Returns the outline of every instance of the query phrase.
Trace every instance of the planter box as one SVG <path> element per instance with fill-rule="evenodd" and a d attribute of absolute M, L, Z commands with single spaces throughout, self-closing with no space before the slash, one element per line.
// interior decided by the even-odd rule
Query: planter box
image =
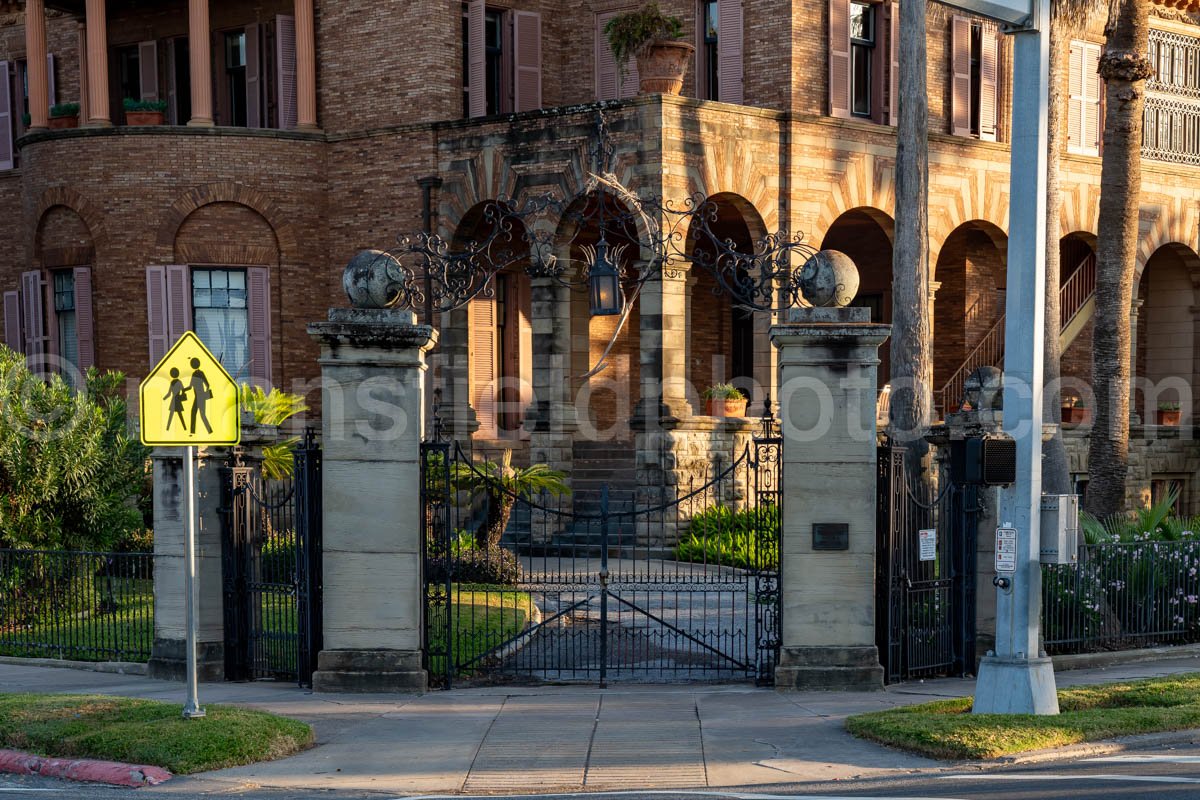
<path fill-rule="evenodd" d="M 677 40 L 658 40 L 647 44 L 635 54 L 637 64 L 641 94 L 657 94 L 676 95 L 680 94 L 686 72 L 695 49 L 693 45 Z"/>
<path fill-rule="evenodd" d="M 1077 425 L 1087 423 L 1090 419 L 1090 409 L 1086 408 L 1072 407 L 1062 407 L 1061 412 L 1062 425 Z"/>
<path fill-rule="evenodd" d="M 1158 410 L 1156 413 L 1156 424 L 1163 426 L 1176 426 L 1180 425 L 1182 412 L 1181 410 Z"/>
<path fill-rule="evenodd" d="M 706 399 L 706 415 L 718 417 L 744 417 L 745 415 L 748 399 Z"/>
<path fill-rule="evenodd" d="M 51 117 L 48 120 L 48 128 L 52 130 L 56 130 L 76 128 L 80 125 L 78 115 L 71 116 Z"/>
<path fill-rule="evenodd" d="M 153 111 L 125 111 L 127 126 L 154 126 L 163 124 L 164 116 L 163 112 Z"/>

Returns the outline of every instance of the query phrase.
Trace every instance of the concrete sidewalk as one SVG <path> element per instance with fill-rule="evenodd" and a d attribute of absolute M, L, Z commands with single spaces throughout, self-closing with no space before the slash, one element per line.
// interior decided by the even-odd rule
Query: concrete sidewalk
<path fill-rule="evenodd" d="M 317 747 L 287 759 L 181 779 L 147 792 L 245 786 L 315 789 L 347 789 L 407 793 L 491 792 L 572 789 L 665 788 L 747 786 L 879 776 L 944 767 L 940 763 L 882 748 L 847 735 L 842 720 L 851 714 L 973 693 L 973 680 L 939 679 L 893 686 L 880 693 L 779 693 L 742 686 L 689 685 L 594 688 L 564 686 L 475 688 L 421 695 L 318 695 L 290 686 L 270 683 L 202 684 L 200 697 L 205 704 L 238 704 L 301 719 L 316 727 Z M 103 693 L 183 702 L 183 686 L 140 677 L 31 666 L 0 665 L 0 691 Z M 1200 669 L 1196 658 L 1059 673 L 1059 686 L 1148 677 Z"/>

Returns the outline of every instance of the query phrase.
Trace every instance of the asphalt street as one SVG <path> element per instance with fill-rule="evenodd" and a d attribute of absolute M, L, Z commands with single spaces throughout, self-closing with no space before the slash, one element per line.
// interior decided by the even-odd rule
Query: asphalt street
<path fill-rule="evenodd" d="M 857 781 L 853 780 L 798 784 L 779 784 L 763 792 L 763 787 L 747 788 L 601 792 L 541 793 L 534 795 L 486 795 L 492 798 L 519 800 L 536 797 L 548 800 L 586 797 L 597 800 L 726 800 L 904 800 L 1048 800 L 1090 798 L 1101 800 L 1162 800 L 1166 798 L 1200 798 L 1200 745 L 1142 750 L 1034 766 L 1016 766 L 981 769 L 977 767 L 951 767 L 921 771 L 907 776 Z M 407 795 L 364 791 L 263 789 L 250 784 L 207 778 L 178 778 L 158 787 L 136 790 L 137 796 L 165 800 L 195 800 L 226 797 L 253 800 L 432 800 L 470 795 Z M 55 781 L 30 777 L 0 776 L 0 797 L 16 800 L 67 800 L 112 800 L 128 798 L 133 790 Z"/>

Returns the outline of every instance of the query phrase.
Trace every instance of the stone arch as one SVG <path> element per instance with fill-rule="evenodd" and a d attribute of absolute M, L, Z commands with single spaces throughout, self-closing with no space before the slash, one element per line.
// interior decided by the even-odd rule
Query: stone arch
<path fill-rule="evenodd" d="M 240 203 L 219 201 L 202 205 L 190 213 L 178 226 L 172 245 L 174 264 L 213 264 L 278 267 L 281 262 L 281 250 L 277 232 L 268 219 L 251 207 Z"/>
<path fill-rule="evenodd" d="M 1142 222 L 1138 247 L 1136 274 L 1139 278 L 1151 258 L 1164 247 L 1175 244 L 1191 248 L 1197 247 L 1197 209 L 1194 203 L 1184 205 L 1182 199 L 1175 197 L 1155 207 L 1147 203 L 1142 206 Z M 1148 221 L 1147 211 L 1153 208 L 1153 215 Z"/>
<path fill-rule="evenodd" d="M 826 201 L 818 217 L 816 230 L 829 231 L 837 220 L 846 213 L 858 209 L 870 209 L 889 221 L 890 226 L 892 220 L 891 211 L 895 206 L 894 159 L 878 157 L 870 154 L 864 154 L 852 159 L 840 176 L 828 188 Z"/>
<path fill-rule="evenodd" d="M 159 230 L 157 242 L 161 247 L 174 248 L 179 230 L 187 219 L 201 207 L 215 203 L 230 203 L 245 206 L 257 212 L 270 226 L 274 233 L 280 252 L 280 261 L 298 256 L 299 248 L 294 227 L 273 199 L 262 191 L 232 182 L 220 182 L 192 188 L 169 208 Z"/>
<path fill-rule="evenodd" d="M 1095 237 L 1099 213 L 1100 189 L 1099 183 L 1089 183 L 1062 180 L 1060 184 L 1060 230 L 1064 232 L 1070 231 L 1090 234 Z"/>
<path fill-rule="evenodd" d="M 937 180 L 931 182 L 929 204 L 929 243 L 931 265 L 937 262 L 942 244 L 962 225 L 970 223 L 987 223 L 999 231 L 1006 231 L 1008 224 L 1008 200 L 1009 176 L 1007 171 L 987 170 L 961 170 L 951 174 L 940 174 Z"/>
<path fill-rule="evenodd" d="M 52 205 L 39 215 L 35 231 L 34 244 L 34 258 L 37 265 L 43 268 L 89 265 L 95 262 L 95 237 L 85 218 L 75 209 L 66 205 Z"/>
<path fill-rule="evenodd" d="M 1152 423 L 1160 402 L 1179 402 L 1182 410 L 1185 424 L 1191 424 L 1195 401 L 1192 390 L 1197 372 L 1196 323 L 1196 290 L 1200 285 L 1200 257 L 1190 246 L 1177 242 L 1168 242 L 1156 249 L 1147 260 L 1135 287 L 1136 334 L 1136 357 L 1134 373 L 1138 380 L 1135 396 L 1136 409 L 1145 422 Z"/>
<path fill-rule="evenodd" d="M 763 232 L 780 228 L 778 194 L 772 194 L 774 173 L 767 168 L 767 162 L 752 149 L 744 146 L 736 137 L 713 136 L 703 138 L 704 157 L 700 166 L 689 168 L 688 177 L 691 192 L 714 198 L 728 195 L 749 207 L 763 223 Z"/>

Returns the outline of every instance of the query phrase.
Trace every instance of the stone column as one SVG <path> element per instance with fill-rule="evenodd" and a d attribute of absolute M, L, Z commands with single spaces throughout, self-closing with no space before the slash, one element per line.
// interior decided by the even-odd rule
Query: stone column
<path fill-rule="evenodd" d="M 44 0 L 26 0 L 25 15 L 26 63 L 30 115 L 31 121 L 29 127 L 29 131 L 44 130 L 48 128 L 49 95 L 48 90 L 46 28 L 44 5 Z"/>
<path fill-rule="evenodd" d="M 317 130 L 316 68 L 314 11 L 313 0 L 294 0 L 294 7 L 296 46 L 297 116 L 297 130 Z"/>
<path fill-rule="evenodd" d="M 1130 426 L 1137 426 L 1143 423 L 1140 411 L 1137 407 L 1139 377 L 1138 372 L 1138 322 L 1140 310 L 1145 301 L 1140 298 L 1134 298 L 1131 303 L 1130 316 L 1130 379 L 1129 416 Z"/>
<path fill-rule="evenodd" d="M 211 42 L 209 18 L 209 0 L 189 0 L 189 58 L 191 93 L 191 118 L 187 124 L 191 126 L 205 127 L 214 125 L 212 105 L 212 85 Z"/>
<path fill-rule="evenodd" d="M 183 681 L 186 676 L 186 627 L 184 581 L 186 529 L 183 472 L 183 453 L 181 448 L 156 448 L 152 453 L 154 484 L 154 559 L 155 633 L 148 673 L 153 678 Z M 225 536 L 222 510 L 231 453 L 230 448 L 198 448 L 196 470 L 197 492 L 196 562 L 199 592 L 197 649 L 199 680 L 220 682 L 225 677 L 223 566 L 222 556 Z M 243 464 L 256 468 L 261 462 L 262 447 L 278 441 L 277 427 L 257 425 L 248 417 L 243 419 L 240 450 Z"/>
<path fill-rule="evenodd" d="M 660 277 L 646 283 L 639 298 L 640 399 L 634 411 L 632 425 L 636 433 L 637 463 L 640 480 L 655 485 L 674 483 L 672 476 L 661 474 L 674 469 L 674 437 L 669 433 L 678 427 L 680 421 L 693 416 L 687 397 L 687 286 L 691 263 L 677 262 L 662 270 Z"/>
<path fill-rule="evenodd" d="M 534 394 L 534 401 L 526 411 L 524 427 L 530 434 L 530 463 L 544 463 L 570 474 L 573 464 L 573 438 L 578 426 L 570 379 L 571 340 L 570 289 L 551 277 L 535 277 L 530 280 L 531 296 L 532 349 L 535 354 L 532 373 Z"/>
<path fill-rule="evenodd" d="M 109 91 L 107 45 L 106 6 L 105 0 L 86 0 L 87 63 L 88 83 L 88 117 L 86 124 L 98 127 L 111 126 L 109 103 Z"/>
<path fill-rule="evenodd" d="M 783 632 L 776 686 L 782 690 L 833 689 L 881 690 L 884 680 L 875 638 L 875 578 L 877 453 L 875 413 L 877 388 L 878 349 L 890 333 L 890 326 L 870 323 L 868 308 L 797 308 L 785 313 L 786 321 L 771 328 L 771 340 L 779 351 L 780 418 L 783 435 L 783 479 L 784 507 L 781 580 Z"/>
<path fill-rule="evenodd" d="M 327 322 L 309 324 L 308 333 L 321 347 L 323 456 L 323 644 L 313 682 L 314 692 L 425 691 L 428 676 L 422 665 L 423 591 L 422 576 L 422 510 L 420 500 L 420 448 L 426 355 L 438 338 L 432 326 L 417 325 L 415 315 L 407 310 L 331 308 Z"/>

